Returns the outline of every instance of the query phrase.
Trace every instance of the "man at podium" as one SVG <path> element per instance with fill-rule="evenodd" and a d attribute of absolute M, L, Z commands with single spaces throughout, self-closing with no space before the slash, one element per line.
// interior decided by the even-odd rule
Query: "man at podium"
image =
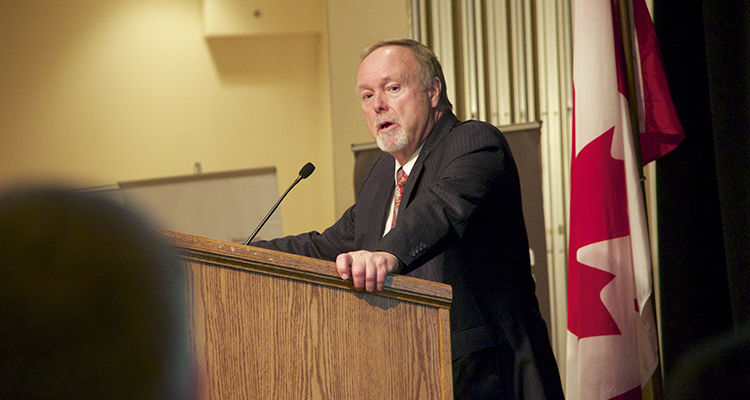
<path fill-rule="evenodd" d="M 362 184 L 356 204 L 349 208 L 337 222 L 322 233 L 314 232 L 267 241 L 256 242 L 252 245 L 336 262 L 338 272 L 343 279 L 351 278 L 356 290 L 381 291 L 387 274 L 398 273 L 452 285 L 453 301 L 450 315 L 454 394 L 456 399 L 562 399 L 563 395 L 559 375 L 545 325 L 540 313 L 530 269 L 528 243 L 522 211 L 519 177 L 509 146 L 500 131 L 492 125 L 477 121 L 459 122 L 452 111 L 441 66 L 433 52 L 418 42 L 406 38 L 375 43 L 364 51 L 357 78 L 357 89 L 365 119 L 373 137 L 385 154 L 375 164 Z"/>

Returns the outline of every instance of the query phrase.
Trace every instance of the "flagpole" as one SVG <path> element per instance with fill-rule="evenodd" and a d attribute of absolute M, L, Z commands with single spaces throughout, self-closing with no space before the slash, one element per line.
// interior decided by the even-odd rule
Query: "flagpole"
<path fill-rule="evenodd" d="M 630 18 L 631 4 L 631 0 L 616 0 L 620 30 L 620 38 L 623 50 L 626 69 L 626 88 L 628 103 L 629 114 L 631 123 L 631 135 L 633 139 L 634 148 L 636 149 L 635 156 L 644 207 L 644 212 L 648 222 L 648 215 L 646 207 L 645 182 L 641 149 L 640 130 L 637 97 L 635 86 L 635 79 L 633 45 Z M 651 378 L 653 390 L 653 398 L 656 400 L 663 400 L 663 384 L 661 370 L 661 361 L 660 359 Z M 655 301 L 652 293 L 651 309 L 656 317 Z M 647 223 L 646 225 L 646 232 L 650 239 L 650 231 Z"/>

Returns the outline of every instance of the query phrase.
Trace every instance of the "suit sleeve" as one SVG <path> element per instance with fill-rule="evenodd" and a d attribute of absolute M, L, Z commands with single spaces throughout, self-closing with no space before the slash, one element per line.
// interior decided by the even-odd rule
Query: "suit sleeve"
<path fill-rule="evenodd" d="M 316 231 L 265 241 L 252 242 L 250 246 L 265 248 L 310 257 L 331 261 L 335 261 L 336 257 L 343 252 L 353 251 L 354 223 L 354 207 L 350 207 L 334 225 L 325 230 L 322 234 Z"/>

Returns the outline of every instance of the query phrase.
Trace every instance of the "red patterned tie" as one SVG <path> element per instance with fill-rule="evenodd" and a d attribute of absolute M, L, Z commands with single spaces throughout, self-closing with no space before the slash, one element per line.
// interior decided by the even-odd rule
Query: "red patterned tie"
<path fill-rule="evenodd" d="M 403 168 L 399 168 L 397 172 L 397 183 L 395 191 L 394 202 L 394 207 L 393 216 L 392 220 L 391 227 L 395 226 L 396 220 L 401 199 L 403 191 L 403 187 L 405 183 L 408 176 L 403 170 Z"/>

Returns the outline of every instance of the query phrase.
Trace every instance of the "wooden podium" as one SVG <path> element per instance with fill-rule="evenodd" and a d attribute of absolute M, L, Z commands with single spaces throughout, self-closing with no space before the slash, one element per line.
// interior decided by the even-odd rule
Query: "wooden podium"
<path fill-rule="evenodd" d="M 191 336 L 202 379 L 202 399 L 452 399 L 452 384 L 449 311 L 452 295 L 451 286 L 400 276 L 388 276 L 384 293 L 377 295 L 355 291 L 350 280 L 345 282 L 337 275 L 334 263 L 231 243 L 171 232 L 163 232 L 188 269 Z"/>

